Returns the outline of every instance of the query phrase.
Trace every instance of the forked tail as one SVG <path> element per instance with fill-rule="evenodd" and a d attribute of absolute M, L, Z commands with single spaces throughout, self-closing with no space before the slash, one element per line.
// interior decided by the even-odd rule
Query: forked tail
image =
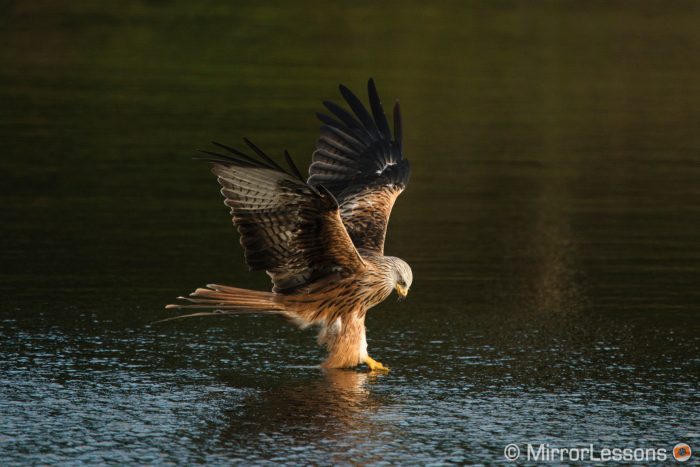
<path fill-rule="evenodd" d="M 290 317 L 278 295 L 273 293 L 232 287 L 214 284 L 209 284 L 204 288 L 198 288 L 187 297 L 178 297 L 178 299 L 188 303 L 166 305 L 165 309 L 184 310 L 213 310 L 192 313 L 162 320 L 160 322 L 190 317 L 229 314 L 275 314 Z"/>

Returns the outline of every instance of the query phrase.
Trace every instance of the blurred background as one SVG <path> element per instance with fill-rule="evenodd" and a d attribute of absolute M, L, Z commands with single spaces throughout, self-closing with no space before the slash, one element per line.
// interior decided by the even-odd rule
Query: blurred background
<path fill-rule="evenodd" d="M 8 1 L 0 5 L 0 210 L 0 408 L 0 457 L 8 463 L 89 463 L 232 462 L 355 463 L 500 462 L 507 443 L 546 442 L 554 446 L 671 447 L 677 442 L 700 445 L 700 155 L 700 4 L 691 1 L 425 2 L 198 3 L 179 1 Z M 386 301 L 368 315 L 370 354 L 393 369 L 387 376 L 369 376 L 361 371 L 324 373 L 316 367 L 323 357 L 312 330 L 300 332 L 275 319 L 248 317 L 150 324 L 171 315 L 162 306 L 199 286 L 214 282 L 261 289 L 270 288 L 266 274 L 247 272 L 236 234 L 207 165 L 190 159 L 213 140 L 237 146 L 245 135 L 274 156 L 288 148 L 301 168 L 308 165 L 320 125 L 314 115 L 324 99 L 341 100 L 336 85 L 344 83 L 365 99 L 367 78 L 374 77 L 386 107 L 400 98 L 404 118 L 405 154 L 413 165 L 412 181 L 392 212 L 386 251 L 411 263 L 416 281 L 407 302 Z"/>

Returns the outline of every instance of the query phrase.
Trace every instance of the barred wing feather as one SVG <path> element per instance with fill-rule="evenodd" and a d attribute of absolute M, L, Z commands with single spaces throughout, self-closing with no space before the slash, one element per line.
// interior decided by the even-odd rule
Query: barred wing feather
<path fill-rule="evenodd" d="M 374 82 L 371 78 L 368 83 L 368 91 L 371 113 L 349 89 L 341 85 L 340 91 L 352 111 L 347 110 L 332 102 L 324 102 L 325 106 L 332 115 L 317 114 L 323 124 L 309 170 L 308 184 L 317 187 L 322 186 L 328 189 L 338 201 L 342 220 L 354 244 L 359 250 L 383 255 L 385 235 L 389 218 L 394 202 L 408 182 L 410 174 L 410 163 L 402 156 L 402 130 L 399 103 L 395 105 L 393 114 L 394 130 L 392 134 Z"/>
<path fill-rule="evenodd" d="M 323 187 L 313 187 L 305 182 L 289 156 L 285 154 L 292 173 L 286 171 L 249 141 L 245 140 L 248 145 L 256 154 L 257 158 L 215 142 L 220 147 L 234 155 L 202 151 L 210 156 L 207 160 L 213 164 L 212 172 L 217 176 L 226 205 L 230 207 L 233 222 L 240 234 L 240 242 L 244 249 L 246 262 L 251 270 L 266 270 L 274 285 L 273 291 L 281 293 L 293 293 L 309 284 L 329 276 L 353 274 L 364 269 L 365 265 L 353 244 L 341 220 L 337 202 L 331 193 Z"/>

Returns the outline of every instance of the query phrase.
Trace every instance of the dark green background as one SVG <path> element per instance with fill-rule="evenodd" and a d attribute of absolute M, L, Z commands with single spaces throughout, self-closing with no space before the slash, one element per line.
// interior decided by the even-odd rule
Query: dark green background
<path fill-rule="evenodd" d="M 670 447 L 679 440 L 698 445 L 700 260 L 700 6 L 695 2 L 373 2 L 334 3 L 56 2 L 3 2 L 0 12 L 0 204 L 2 212 L 0 263 L 0 455 L 11 462 L 210 462 L 281 460 L 300 463 L 391 462 L 500 462 L 506 443 L 547 442 L 553 446 Z M 325 374 L 313 366 L 323 358 L 312 331 L 299 332 L 274 319 L 249 317 L 149 324 L 170 314 L 161 308 L 175 297 L 209 282 L 268 289 L 267 275 L 247 273 L 237 238 L 207 165 L 189 160 L 212 139 L 235 145 L 246 135 L 275 156 L 288 148 L 301 166 L 308 165 L 319 125 L 314 116 L 323 99 L 338 99 L 337 84 L 342 82 L 363 96 L 369 76 L 375 77 L 385 105 L 400 97 L 404 117 L 405 151 L 413 166 L 412 181 L 393 211 L 386 251 L 412 264 L 415 280 L 408 302 L 389 300 L 368 315 L 370 352 L 394 371 L 379 378 L 355 372 Z"/>

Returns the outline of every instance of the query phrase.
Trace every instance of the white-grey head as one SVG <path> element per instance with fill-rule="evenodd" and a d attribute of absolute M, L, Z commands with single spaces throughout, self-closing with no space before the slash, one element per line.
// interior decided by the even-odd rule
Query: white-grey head
<path fill-rule="evenodd" d="M 399 258 L 393 257 L 387 257 L 391 260 L 393 267 L 393 285 L 398 294 L 401 298 L 405 298 L 412 284 L 413 277 L 411 268 L 407 263 Z"/>

